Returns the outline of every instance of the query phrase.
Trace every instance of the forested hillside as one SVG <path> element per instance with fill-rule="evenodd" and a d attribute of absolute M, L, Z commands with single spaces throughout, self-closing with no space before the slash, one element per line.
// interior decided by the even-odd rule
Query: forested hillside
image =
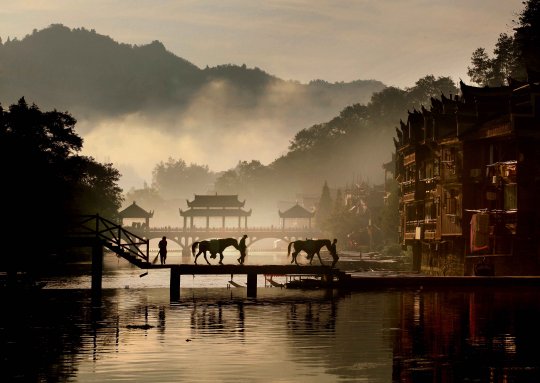
<path fill-rule="evenodd" d="M 359 101 L 367 101 L 373 92 L 383 89 L 384 85 L 380 81 L 369 80 L 338 84 L 316 81 L 306 84 L 281 80 L 257 68 L 249 68 L 245 66 L 225 65 L 202 69 L 168 51 L 162 43 L 157 41 L 141 45 L 133 45 L 118 43 L 109 37 L 84 28 L 71 29 L 60 24 L 55 24 L 42 30 L 36 30 L 19 41 L 7 39 L 0 46 L 0 102 L 7 104 L 23 96 L 47 108 L 56 108 L 70 111 L 79 118 L 94 117 L 98 115 L 112 116 L 139 111 L 155 112 L 170 109 L 182 111 L 213 83 L 225 82 L 228 88 L 227 97 L 211 100 L 208 105 L 219 103 L 221 108 L 250 109 L 265 107 L 282 109 L 280 113 L 312 113 L 317 109 L 333 108 Z M 270 100 L 267 92 L 278 88 L 287 89 L 278 100 Z"/>
<path fill-rule="evenodd" d="M 450 78 L 429 75 L 417 81 L 414 87 L 403 89 L 389 87 L 374 94 L 369 102 L 365 104 L 358 103 L 347 106 L 333 119 L 301 130 L 292 138 L 288 152 L 274 161 L 266 167 L 256 163 L 240 163 L 237 168 L 223 174 L 216 182 L 216 189 L 220 192 L 251 192 L 252 197 L 260 196 L 264 199 L 271 195 L 284 197 L 294 191 L 306 193 L 318 192 L 325 181 L 336 186 L 341 186 L 355 178 L 360 178 L 370 183 L 381 183 L 384 173 L 382 164 L 391 160 L 393 149 L 393 138 L 400 119 L 406 120 L 407 112 L 429 105 L 431 97 L 438 98 L 443 94 L 448 95 L 457 94 L 458 90 Z"/>

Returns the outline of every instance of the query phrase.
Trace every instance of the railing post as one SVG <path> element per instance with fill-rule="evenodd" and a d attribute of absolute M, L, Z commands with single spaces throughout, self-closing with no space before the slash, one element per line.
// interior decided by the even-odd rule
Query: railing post
<path fill-rule="evenodd" d="M 99 236 L 99 215 L 97 212 L 95 216 L 96 224 L 95 230 L 96 238 L 100 237 Z"/>

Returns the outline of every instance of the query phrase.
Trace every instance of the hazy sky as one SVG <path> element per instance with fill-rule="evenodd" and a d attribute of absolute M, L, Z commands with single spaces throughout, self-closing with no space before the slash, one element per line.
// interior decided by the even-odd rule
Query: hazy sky
<path fill-rule="evenodd" d="M 3 0 L 0 9 L 0 35 L 4 40 L 8 36 L 21 38 L 35 29 L 42 29 L 53 23 L 61 23 L 71 28 L 86 27 L 124 43 L 145 44 L 155 40 L 163 42 L 167 49 L 201 67 L 230 63 L 258 67 L 285 80 L 291 79 L 303 82 L 318 78 L 332 82 L 360 79 L 377 79 L 388 85 L 403 87 L 412 86 L 416 80 L 428 74 L 447 75 L 468 80 L 465 73 L 473 49 L 482 46 L 491 51 L 500 32 L 510 31 L 515 14 L 522 9 L 522 0 L 271 0 L 264 1 L 240 0 L 30 0 L 9 1 Z"/>
<path fill-rule="evenodd" d="M 418 79 L 430 74 L 468 81 L 466 73 L 472 52 L 479 47 L 484 47 L 491 53 L 499 34 L 503 32 L 512 33 L 512 21 L 522 9 L 522 0 L 325 0 L 211 0 L 24 0 L 14 1 L 0 0 L 0 37 L 22 38 L 34 29 L 40 30 L 56 22 L 71 28 L 95 29 L 97 33 L 109 36 L 117 42 L 143 45 L 159 39 L 169 51 L 201 68 L 229 63 L 256 67 L 285 80 L 297 80 L 304 83 L 314 79 L 321 79 L 331 82 L 373 79 L 402 88 L 413 86 Z M 242 138 L 248 143 L 239 150 L 238 140 L 223 146 L 223 152 L 209 156 L 207 152 L 192 150 L 198 139 L 185 133 L 206 128 L 216 122 L 202 120 L 195 112 L 201 107 L 194 102 L 194 117 L 186 116 L 174 122 L 178 127 L 176 136 L 168 135 L 158 129 L 148 130 L 149 123 L 141 124 L 140 115 L 126 116 L 116 121 L 101 121 L 85 139 L 85 150 L 99 161 L 112 162 L 123 174 L 122 187 L 142 186 L 143 181 L 151 182 L 151 171 L 157 163 L 171 157 L 210 166 L 211 170 L 226 170 L 241 160 L 257 159 L 266 164 L 285 152 L 291 136 L 275 137 L 280 131 L 275 120 L 262 121 L 239 118 L 239 124 L 246 127 L 244 132 L 275 134 L 256 140 L 245 133 Z M 135 147 L 138 155 L 133 157 Z"/>

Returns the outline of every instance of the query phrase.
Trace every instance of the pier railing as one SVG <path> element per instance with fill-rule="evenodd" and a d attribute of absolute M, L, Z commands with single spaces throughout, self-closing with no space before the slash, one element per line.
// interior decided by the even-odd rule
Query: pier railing
<path fill-rule="evenodd" d="M 97 214 L 95 215 L 87 215 L 81 216 L 79 220 L 70 233 L 71 237 L 82 239 L 96 239 L 102 241 L 103 245 L 120 256 L 137 265 L 149 262 L 149 240 L 127 230 L 120 225 Z"/>

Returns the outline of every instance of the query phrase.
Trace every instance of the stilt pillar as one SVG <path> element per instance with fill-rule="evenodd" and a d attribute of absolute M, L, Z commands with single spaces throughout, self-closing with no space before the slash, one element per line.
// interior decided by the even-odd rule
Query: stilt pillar
<path fill-rule="evenodd" d="M 248 275 L 247 273 L 247 296 L 255 298 L 257 295 L 257 274 L 253 273 L 249 273 Z"/>
<path fill-rule="evenodd" d="M 175 301 L 179 300 L 180 296 L 180 270 L 178 266 L 172 266 L 171 268 L 170 281 L 170 299 L 171 301 Z"/>

